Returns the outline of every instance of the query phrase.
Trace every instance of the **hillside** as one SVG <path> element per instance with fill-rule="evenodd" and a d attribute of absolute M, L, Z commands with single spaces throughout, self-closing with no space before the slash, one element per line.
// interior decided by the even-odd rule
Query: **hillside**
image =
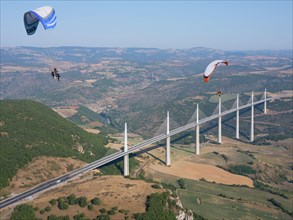
<path fill-rule="evenodd" d="M 83 161 L 89 162 L 102 157 L 108 152 L 105 146 L 108 142 L 108 138 L 104 135 L 98 135 L 90 134 L 62 117 L 48 107 L 34 101 L 14 100 L 1 100 L 0 105 L 1 112 L 0 119 L 0 133 L 1 137 L 0 152 L 0 165 L 1 169 L 0 184 L 1 189 L 8 185 L 10 179 L 16 174 L 17 170 L 23 167 L 35 158 L 41 156 L 64 157 L 69 157 Z"/>
<path fill-rule="evenodd" d="M 166 191 L 163 189 L 155 189 L 151 187 L 152 183 L 147 183 L 141 180 L 132 180 L 118 176 L 110 176 L 96 177 L 88 177 L 83 180 L 72 182 L 70 185 L 51 190 L 53 192 L 47 192 L 36 198 L 33 201 L 26 203 L 40 209 L 35 212 L 37 217 L 41 219 L 47 219 L 48 216 L 53 214 L 58 216 L 62 216 L 66 215 L 70 216 L 70 219 L 75 219 L 74 216 L 83 212 L 88 219 L 94 219 L 101 214 L 100 210 L 104 208 L 108 211 L 115 207 L 115 212 L 111 213 L 111 219 L 124 219 L 124 216 L 128 216 L 128 219 L 132 219 L 132 215 L 135 213 L 141 213 L 145 212 L 145 202 L 148 196 L 153 193 Z M 87 198 L 87 203 L 90 204 L 90 200 L 95 197 L 100 199 L 100 203 L 89 208 L 88 205 L 82 208 L 78 205 L 71 205 L 65 210 L 60 210 L 57 205 L 57 204 L 53 206 L 48 202 L 54 199 L 62 198 L 74 194 L 75 194 L 77 198 L 83 196 Z M 44 210 L 48 205 L 53 209 L 48 212 L 40 212 L 40 210 Z M 97 186 L 99 186 L 99 190 L 95 190 Z M 125 210 L 125 213 L 122 211 L 117 210 Z"/>

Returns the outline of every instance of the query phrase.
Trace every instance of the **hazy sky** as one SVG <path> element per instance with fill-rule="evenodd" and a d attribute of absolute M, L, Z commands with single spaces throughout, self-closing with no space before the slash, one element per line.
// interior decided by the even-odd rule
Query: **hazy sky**
<path fill-rule="evenodd" d="M 123 47 L 185 48 L 198 47 L 208 47 L 216 49 L 233 50 L 282 49 L 292 49 L 292 0 L 284 1 L 280 0 L 276 1 L 181 1 L 70 1 L 29 1 L 1 0 L 1 47 L 12 46 L 34 46 L 38 47 L 63 46 Z M 27 36 L 23 23 L 23 13 L 45 5 L 49 5 L 55 8 L 58 20 L 55 29 L 45 31 L 40 23 L 36 33 L 32 36 Z"/>

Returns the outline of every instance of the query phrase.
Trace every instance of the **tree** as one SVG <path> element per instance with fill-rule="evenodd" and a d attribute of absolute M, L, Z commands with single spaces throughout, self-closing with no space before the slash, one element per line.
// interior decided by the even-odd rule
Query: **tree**
<path fill-rule="evenodd" d="M 97 216 L 96 220 L 110 220 L 110 219 L 109 215 L 105 214 L 100 214 L 102 215 Z"/>
<path fill-rule="evenodd" d="M 81 214 L 78 214 L 74 216 L 74 220 L 85 220 L 85 214 L 83 213 L 79 213 Z"/>
<path fill-rule="evenodd" d="M 107 212 L 109 215 L 115 215 L 116 214 L 115 210 L 111 209 Z"/>
<path fill-rule="evenodd" d="M 68 196 L 67 199 L 69 205 L 73 205 L 77 204 L 77 199 L 75 194 L 72 194 Z"/>
<path fill-rule="evenodd" d="M 101 200 L 97 197 L 96 197 L 92 199 L 91 202 L 92 204 L 96 205 L 100 205 L 101 204 Z"/>
<path fill-rule="evenodd" d="M 53 199 L 48 202 L 53 206 L 54 205 L 56 205 L 56 199 Z"/>
<path fill-rule="evenodd" d="M 24 204 L 16 206 L 16 207 L 13 212 L 11 218 L 11 220 L 36 220 L 35 213 L 35 212 L 32 206 Z"/>
<path fill-rule="evenodd" d="M 68 209 L 69 205 L 68 207 L 68 203 L 67 205 L 64 200 L 62 198 L 58 198 L 58 207 L 60 210 L 64 210 Z"/>
<path fill-rule="evenodd" d="M 47 219 L 48 220 L 58 220 L 58 217 L 56 215 L 52 214 L 48 216 Z"/>
<path fill-rule="evenodd" d="M 229 171 L 230 172 L 236 174 L 243 175 L 250 174 L 254 174 L 256 173 L 256 169 L 255 171 L 252 167 L 245 165 L 230 165 L 228 169 Z"/>
<path fill-rule="evenodd" d="M 186 188 L 184 179 L 181 178 L 177 180 L 178 184 L 179 184 L 180 188 L 185 189 Z"/>
<path fill-rule="evenodd" d="M 106 213 L 106 209 L 105 208 L 101 208 L 99 211 L 102 213 Z"/>
<path fill-rule="evenodd" d="M 88 205 L 88 210 L 92 211 L 93 209 L 93 205 L 91 204 Z"/>
<path fill-rule="evenodd" d="M 176 220 L 176 216 L 174 212 L 172 210 L 168 209 L 167 202 L 167 201 L 169 197 L 169 193 L 167 192 L 160 193 L 162 194 L 156 193 L 152 194 L 147 197 L 146 207 L 147 205 L 147 212 L 143 213 L 138 213 L 134 214 L 134 218 L 137 220 L 151 220 L 155 219 L 166 220 Z"/>
<path fill-rule="evenodd" d="M 49 212 L 50 210 L 51 212 L 51 207 L 49 206 L 48 205 L 45 209 L 45 211 Z"/>
<path fill-rule="evenodd" d="M 78 199 L 78 203 L 80 207 L 86 207 L 88 203 L 87 199 L 84 195 L 83 197 L 79 197 Z"/>

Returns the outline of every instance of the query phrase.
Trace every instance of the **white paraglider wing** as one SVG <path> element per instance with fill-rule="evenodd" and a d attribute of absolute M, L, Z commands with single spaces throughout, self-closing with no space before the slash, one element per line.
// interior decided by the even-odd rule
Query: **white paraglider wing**
<path fill-rule="evenodd" d="M 228 62 L 225 60 L 217 60 L 213 61 L 207 66 L 205 71 L 203 75 L 204 77 L 204 81 L 207 82 L 208 82 L 210 77 L 217 67 L 217 66 L 222 65 L 228 65 Z"/>
<path fill-rule="evenodd" d="M 48 29 L 53 28 L 56 26 L 57 20 L 55 13 L 55 10 L 50 6 L 43 6 L 45 7 L 37 8 L 37 9 L 26 12 L 25 11 L 24 18 L 24 24 L 26 31 L 28 35 L 32 35 L 36 32 L 39 22 L 41 22 L 44 28 L 44 29 Z"/>

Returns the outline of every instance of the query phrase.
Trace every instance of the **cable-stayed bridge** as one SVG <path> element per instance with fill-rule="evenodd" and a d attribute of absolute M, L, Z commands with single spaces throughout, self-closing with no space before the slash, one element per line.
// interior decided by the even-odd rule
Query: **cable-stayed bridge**
<path fill-rule="evenodd" d="M 199 140 L 200 126 L 203 124 L 213 120 L 218 119 L 218 143 L 222 143 L 222 117 L 232 113 L 236 113 L 236 130 L 235 137 L 239 140 L 239 116 L 240 110 L 251 108 L 251 118 L 250 141 L 254 142 L 254 107 L 258 105 L 264 104 L 263 112 L 266 114 L 267 102 L 273 99 L 267 97 L 266 89 L 263 96 L 260 101 L 254 101 L 254 95 L 252 91 L 248 104 L 240 105 L 239 95 L 237 93 L 237 99 L 231 110 L 221 111 L 221 95 L 219 98 L 218 113 L 211 116 L 199 119 L 199 107 L 197 103 L 196 117 L 195 121 L 172 130 L 170 130 L 170 123 L 169 111 L 167 114 L 166 132 L 132 146 L 128 148 L 127 137 L 127 125 L 125 122 L 124 143 L 124 150 L 116 152 L 110 155 L 104 157 L 82 167 L 57 178 L 52 179 L 33 188 L 27 191 L 7 199 L 0 202 L 0 209 L 4 208 L 24 199 L 28 198 L 45 191 L 59 184 L 74 178 L 84 173 L 99 167 L 123 157 L 124 157 L 124 175 L 129 176 L 129 154 L 132 153 L 141 151 L 148 146 L 163 140 L 166 140 L 166 165 L 171 166 L 170 141 L 171 136 L 175 135 L 192 128 L 196 128 L 196 154 L 199 155 L 200 151 L 200 144 Z"/>

